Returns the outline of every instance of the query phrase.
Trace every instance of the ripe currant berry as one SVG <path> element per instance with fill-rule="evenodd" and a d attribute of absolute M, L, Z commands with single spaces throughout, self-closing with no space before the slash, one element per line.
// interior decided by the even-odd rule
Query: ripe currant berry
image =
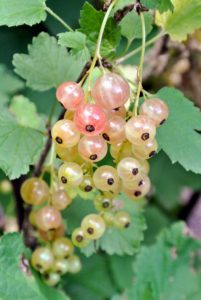
<path fill-rule="evenodd" d="M 55 260 L 54 261 L 52 269 L 55 270 L 53 271 L 60 275 L 63 275 L 68 272 L 69 267 L 68 260 L 66 259 L 60 258 L 58 258 Z"/>
<path fill-rule="evenodd" d="M 80 140 L 78 146 L 78 150 L 81 157 L 86 161 L 92 162 L 96 162 L 101 160 L 106 156 L 107 152 L 107 144 L 104 139 L 100 136 L 90 136 L 92 137 L 87 136 L 83 136 Z"/>
<path fill-rule="evenodd" d="M 40 229 L 38 230 L 39 236 L 41 239 L 47 242 L 55 240 L 56 238 L 64 236 L 65 232 L 65 228 L 63 224 L 62 223 L 59 227 L 54 230 L 44 231 Z"/>
<path fill-rule="evenodd" d="M 96 188 L 102 191 L 110 191 L 114 192 L 118 190 L 120 182 L 119 179 L 116 169 L 110 166 L 101 166 L 94 172 L 93 179 Z"/>
<path fill-rule="evenodd" d="M 112 198 L 107 196 L 107 195 L 102 194 L 104 195 L 98 195 L 95 199 L 94 204 L 97 211 L 103 212 L 110 211 L 112 207 Z"/>
<path fill-rule="evenodd" d="M 41 273 L 43 273 L 47 271 L 52 267 L 54 259 L 53 255 L 49 248 L 43 247 L 38 247 L 33 253 L 31 259 L 31 263 L 33 267 Z"/>
<path fill-rule="evenodd" d="M 97 79 L 93 88 L 92 92 L 92 96 L 95 100 L 96 104 L 108 110 L 114 109 L 118 107 L 122 106 L 126 103 L 130 96 L 130 89 L 128 83 L 120 76 L 116 74 L 112 73 L 107 73 Z"/>
<path fill-rule="evenodd" d="M 61 279 L 59 274 L 55 272 L 49 272 L 51 273 L 47 273 L 43 275 L 43 278 L 46 284 L 50 286 L 54 286 L 58 284 L 60 280 Z"/>
<path fill-rule="evenodd" d="M 115 217 L 114 222 L 114 223 L 116 227 L 121 229 L 126 228 L 128 228 L 129 227 L 131 222 L 131 218 L 129 214 L 130 213 L 128 213 L 124 211 L 120 211 L 116 213 L 114 219 Z"/>
<path fill-rule="evenodd" d="M 64 237 L 60 237 L 54 241 L 52 245 L 52 249 L 53 253 L 56 258 L 67 258 L 73 254 L 74 248 L 74 247 L 70 239 Z"/>
<path fill-rule="evenodd" d="M 81 227 L 83 231 L 85 237 L 91 240 L 99 239 L 104 233 L 106 228 L 105 223 L 102 217 L 98 215 L 94 214 L 91 214 L 87 216 L 82 220 Z"/>
<path fill-rule="evenodd" d="M 77 228 L 73 231 L 72 236 L 72 241 L 74 245 L 80 248 L 83 248 L 87 246 L 90 242 L 90 240 L 85 237 L 83 229 L 80 227 L 78 228 Z"/>
<path fill-rule="evenodd" d="M 58 87 L 56 92 L 56 96 L 59 102 L 63 105 L 65 109 L 71 110 L 73 111 L 77 109 L 80 104 L 84 101 L 84 92 L 80 86 L 75 82 L 69 81 L 62 84 Z"/>
<path fill-rule="evenodd" d="M 139 162 L 135 159 L 131 157 L 127 157 L 127 158 L 122 159 L 119 163 L 117 167 L 117 171 L 120 178 L 125 181 L 135 181 L 139 179 L 141 174 L 141 166 Z"/>
<path fill-rule="evenodd" d="M 127 112 L 125 106 L 119 106 L 121 107 L 117 107 L 113 109 L 110 111 L 108 111 L 109 114 L 113 116 L 118 116 L 123 118 L 124 119 L 125 119 Z"/>
<path fill-rule="evenodd" d="M 33 177 L 32 177 L 23 182 L 22 186 L 21 187 L 21 195 L 23 200 L 27 203 L 33 205 L 39 205 L 43 203 L 48 200 L 49 196 L 49 189 L 47 184 L 46 183 L 46 182 L 39 178 Z"/>
<path fill-rule="evenodd" d="M 148 191 L 149 193 L 151 187 L 151 183 L 149 178 L 146 174 L 142 174 L 140 179 L 138 180 L 138 184 L 133 185 L 129 182 L 123 182 L 123 190 L 131 199 L 136 200 L 141 198 L 148 194 Z"/>
<path fill-rule="evenodd" d="M 77 255 L 73 255 L 68 258 L 69 272 L 73 274 L 80 272 L 80 271 L 82 267 L 82 265 L 80 259 Z"/>
<path fill-rule="evenodd" d="M 60 166 L 58 173 L 58 176 L 62 184 L 72 186 L 72 187 L 77 186 L 82 182 L 83 178 L 83 172 L 81 168 L 78 164 L 71 162 L 67 162 Z"/>
<path fill-rule="evenodd" d="M 154 124 L 148 117 L 144 116 L 135 116 L 137 117 L 133 117 L 127 122 L 125 130 L 127 139 L 133 144 L 141 144 L 146 143 L 154 139 L 156 134 L 156 128 Z"/>
<path fill-rule="evenodd" d="M 92 177 L 89 175 L 85 175 L 82 182 L 81 183 L 79 187 L 81 191 L 86 192 L 87 192 L 87 193 L 92 191 L 94 189 L 94 185 Z"/>
<path fill-rule="evenodd" d="M 60 227 L 62 222 L 61 214 L 60 213 L 57 209 L 52 206 L 46 206 L 39 209 L 36 214 L 36 227 L 44 231 L 54 230 Z"/>
<path fill-rule="evenodd" d="M 67 192 L 63 189 L 59 189 L 55 191 L 54 191 L 52 195 L 52 201 L 51 201 L 53 206 L 59 210 L 63 210 L 67 207 L 72 203 L 72 199 L 68 196 Z"/>
<path fill-rule="evenodd" d="M 125 127 L 126 123 L 124 119 L 121 117 L 117 116 L 113 116 L 108 120 L 108 124 L 105 130 L 102 134 L 103 138 L 109 143 L 114 144 L 120 143 L 124 141 L 126 137 L 125 134 Z"/>
<path fill-rule="evenodd" d="M 157 127 L 161 125 L 167 120 L 169 112 L 168 107 L 166 104 L 166 103 L 159 99 L 154 99 L 151 99 L 144 101 L 140 108 L 140 115 L 144 115 L 150 118 Z"/>
<path fill-rule="evenodd" d="M 52 137 L 54 141 L 62 147 L 66 148 L 75 146 L 78 142 L 80 138 L 80 134 L 76 129 L 75 125 L 72 121 L 64 119 L 55 123 L 55 124 L 52 129 Z"/>
<path fill-rule="evenodd" d="M 98 105 L 90 104 L 84 104 L 79 107 L 76 111 L 74 117 L 74 122 L 76 127 L 78 131 L 85 135 L 90 136 L 95 136 L 103 132 L 107 124 L 107 118 L 105 112 Z"/>
<path fill-rule="evenodd" d="M 147 159 L 151 158 L 157 154 L 158 146 L 157 142 L 154 138 L 154 140 L 147 142 L 149 143 L 145 143 L 142 145 L 133 145 L 132 148 L 133 153 L 135 156 L 136 157 L 143 160 L 147 160 Z"/>

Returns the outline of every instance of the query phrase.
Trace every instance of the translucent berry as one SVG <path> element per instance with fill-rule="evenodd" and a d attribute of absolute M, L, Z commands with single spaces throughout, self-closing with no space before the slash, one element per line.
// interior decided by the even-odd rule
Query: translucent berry
<path fill-rule="evenodd" d="M 61 279 L 59 274 L 55 272 L 52 272 L 44 274 L 43 278 L 46 284 L 50 286 L 54 286 L 58 284 L 60 280 Z"/>
<path fill-rule="evenodd" d="M 86 192 L 90 192 L 94 189 L 94 185 L 92 177 L 89 175 L 85 175 L 82 182 L 79 187 L 81 191 Z"/>
<path fill-rule="evenodd" d="M 168 107 L 165 102 L 159 99 L 157 99 L 153 98 L 155 99 L 150 99 L 146 101 L 141 105 L 140 110 L 140 115 L 144 115 L 150 118 L 157 127 L 161 125 L 167 120 L 169 112 Z"/>
<path fill-rule="evenodd" d="M 74 245 L 80 248 L 83 248 L 87 246 L 90 242 L 90 240 L 85 237 L 83 229 L 80 227 L 78 228 L 77 228 L 73 231 L 72 236 L 72 241 Z"/>
<path fill-rule="evenodd" d="M 75 146 L 78 142 L 80 138 L 80 134 L 76 129 L 75 125 L 72 121 L 64 119 L 55 123 L 55 124 L 52 129 L 52 137 L 54 141 L 62 147 L 66 148 Z"/>
<path fill-rule="evenodd" d="M 46 182 L 39 178 L 33 177 L 24 181 L 21 187 L 21 195 L 23 200 L 27 203 L 33 205 L 39 205 L 43 203 L 48 200 L 49 196 L 49 189 L 47 184 L 46 183 Z"/>
<path fill-rule="evenodd" d="M 68 260 L 66 259 L 60 258 L 56 258 L 58 259 L 54 260 L 53 266 L 52 268 L 54 271 L 55 272 L 61 275 L 62 275 L 68 272 L 69 266 Z"/>
<path fill-rule="evenodd" d="M 118 228 L 122 229 L 123 228 L 127 228 L 129 227 L 131 222 L 131 218 L 129 214 L 130 213 L 128 213 L 124 211 L 120 211 L 116 213 L 114 219 L 114 225 Z"/>
<path fill-rule="evenodd" d="M 156 134 L 156 128 L 154 124 L 148 117 L 144 116 L 135 116 L 137 117 L 133 117 L 127 122 L 125 130 L 126 132 L 126 136 L 129 141 L 134 144 L 141 144 L 150 141 L 154 139 Z"/>
<path fill-rule="evenodd" d="M 107 118 L 105 112 L 98 105 L 90 104 L 84 104 L 86 105 L 81 105 L 76 111 L 74 117 L 74 122 L 78 131 L 85 135 L 90 136 L 94 136 L 99 134 L 103 132 L 107 124 Z"/>
<path fill-rule="evenodd" d="M 71 186 L 77 186 L 82 182 L 83 178 L 83 172 L 81 168 L 78 164 L 71 162 L 67 162 L 60 166 L 58 173 L 59 179 L 61 182 L 63 184 Z"/>
<path fill-rule="evenodd" d="M 80 104 L 84 101 L 84 92 L 80 86 L 80 85 L 75 82 L 69 81 L 62 84 L 58 87 L 56 92 L 56 96 L 58 100 L 66 109 L 71 110 L 73 111 L 77 109 Z"/>
<path fill-rule="evenodd" d="M 113 116 L 108 120 L 108 124 L 105 130 L 102 134 L 103 138 L 109 143 L 114 144 L 120 143 L 124 141 L 126 137 L 125 134 L 125 127 L 126 123 L 124 119 L 121 117 L 117 116 Z"/>
<path fill-rule="evenodd" d="M 130 198 L 136 200 L 134 199 L 139 199 L 143 197 L 149 193 L 151 187 L 151 183 L 149 178 L 146 174 L 142 174 L 140 180 L 139 178 L 137 186 L 136 184 L 132 185 L 130 182 L 123 182 L 123 190 Z"/>
<path fill-rule="evenodd" d="M 44 231 L 40 229 L 38 231 L 40 238 L 47 242 L 52 241 L 58 238 L 59 237 L 60 237 L 64 236 L 65 230 L 65 228 L 63 224 L 62 224 L 57 228 L 53 230 L 45 231 Z"/>
<path fill-rule="evenodd" d="M 94 204 L 97 211 L 103 212 L 110 211 L 113 205 L 112 204 L 112 198 L 107 196 L 108 195 L 102 194 L 104 195 L 98 195 L 95 199 Z"/>
<path fill-rule="evenodd" d="M 62 222 L 62 220 L 60 212 L 55 208 L 51 206 L 46 206 L 39 209 L 36 214 L 36 227 L 44 231 L 53 230 L 54 230 L 60 227 Z"/>
<path fill-rule="evenodd" d="M 130 96 L 130 89 L 128 83 L 120 76 L 116 74 L 112 73 L 107 73 L 97 79 L 93 88 L 92 92 L 92 96 L 95 100 L 97 105 L 98 105 L 108 110 L 117 108 L 118 107 L 122 106 L 126 103 Z"/>
<path fill-rule="evenodd" d="M 104 234 L 106 227 L 105 223 L 102 217 L 98 215 L 94 214 L 89 214 L 91 215 L 88 215 L 82 220 L 81 227 L 84 233 L 85 237 L 91 240 L 95 240 L 98 239 Z"/>
<path fill-rule="evenodd" d="M 102 191 L 114 191 L 118 189 L 119 185 L 119 178 L 116 169 L 110 166 L 105 166 L 98 167 L 94 173 L 93 178 L 94 183 L 97 189 L 101 190 Z"/>
<path fill-rule="evenodd" d="M 33 253 L 31 259 L 31 263 L 33 267 L 41 273 L 43 273 L 47 271 L 52 267 L 54 259 L 52 252 L 47 248 L 45 247 L 38 247 Z"/>
<path fill-rule="evenodd" d="M 114 213 L 110 212 L 105 212 L 101 215 L 105 222 L 107 226 L 113 226 L 115 221 L 115 218 Z"/>
<path fill-rule="evenodd" d="M 141 145 L 133 145 L 132 148 L 133 153 L 135 156 L 136 157 L 143 160 L 147 160 L 147 159 L 151 158 L 157 154 L 158 146 L 157 142 L 154 138 L 154 140 L 148 142 Z"/>
<path fill-rule="evenodd" d="M 56 144 L 56 153 L 61 160 L 68 162 L 73 162 L 78 158 L 79 154 L 78 155 L 77 145 L 72 147 L 66 148 L 62 147 L 58 144 Z"/>
<path fill-rule="evenodd" d="M 117 107 L 107 112 L 111 113 L 109 114 L 111 115 L 118 116 L 124 118 L 126 117 L 127 112 L 125 106 L 119 106 L 121 107 Z"/>
<path fill-rule="evenodd" d="M 72 255 L 72 256 L 68 258 L 69 270 L 69 272 L 74 274 L 80 272 L 80 271 L 82 267 L 82 265 L 80 259 L 77 255 Z"/>
<path fill-rule="evenodd" d="M 118 163 L 117 170 L 118 174 L 121 179 L 125 181 L 135 181 L 139 179 L 141 174 L 141 166 L 139 162 L 135 159 L 131 157 L 128 157 L 123 159 Z"/>
<path fill-rule="evenodd" d="M 28 220 L 29 218 L 29 222 L 32 226 L 36 227 L 36 216 L 37 210 L 32 210 L 29 215 Z"/>
<path fill-rule="evenodd" d="M 59 210 L 63 210 L 67 207 L 72 203 L 72 199 L 68 196 L 67 192 L 63 189 L 59 189 L 59 190 L 54 191 L 52 195 L 52 200 L 51 202 L 53 206 Z"/>
<path fill-rule="evenodd" d="M 74 247 L 70 239 L 64 237 L 60 237 L 54 241 L 52 245 L 52 249 L 53 253 L 56 258 L 67 258 L 71 255 L 73 254 L 74 248 Z"/>
<path fill-rule="evenodd" d="M 96 136 L 88 137 L 90 136 L 85 136 L 81 138 L 78 145 L 78 150 L 80 155 L 84 160 L 92 162 L 96 162 L 101 160 L 106 156 L 107 152 L 107 144 L 104 139 L 100 136 Z"/>

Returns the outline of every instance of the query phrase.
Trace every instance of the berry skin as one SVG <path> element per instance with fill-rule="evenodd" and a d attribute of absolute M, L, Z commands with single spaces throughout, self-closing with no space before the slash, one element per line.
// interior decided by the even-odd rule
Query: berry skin
<path fill-rule="evenodd" d="M 98 195 L 95 199 L 94 204 L 97 211 L 104 212 L 110 211 L 113 205 L 112 204 L 112 198 L 108 197 L 109 196 L 102 194 L 104 195 Z"/>
<path fill-rule="evenodd" d="M 104 212 L 102 215 L 102 217 L 104 220 L 107 226 L 113 226 L 115 221 L 115 217 L 113 213 L 111 212 Z"/>
<path fill-rule="evenodd" d="M 101 166 L 94 172 L 93 179 L 96 188 L 102 191 L 110 191 L 114 192 L 117 190 L 118 190 L 120 182 L 119 179 L 117 172 L 115 168 L 110 166 Z"/>
<path fill-rule="evenodd" d="M 58 144 L 56 144 L 56 153 L 58 156 L 62 161 L 73 162 L 77 159 L 79 155 L 78 156 L 77 145 L 72 147 L 66 148 L 62 147 Z"/>
<path fill-rule="evenodd" d="M 52 245 L 52 249 L 53 253 L 56 258 L 67 258 L 71 255 L 73 254 L 74 248 L 74 247 L 70 239 L 64 237 L 60 237 L 54 241 Z"/>
<path fill-rule="evenodd" d="M 43 247 L 38 247 L 33 253 L 31 259 L 31 263 L 34 269 L 38 270 L 41 273 L 43 273 L 47 271 L 52 267 L 54 259 L 52 252 L 47 248 Z"/>
<path fill-rule="evenodd" d="M 100 136 L 83 136 L 80 140 L 78 146 L 78 150 L 81 157 L 86 161 L 92 162 L 96 162 L 101 160 L 106 156 L 107 152 L 107 144 L 104 139 Z"/>
<path fill-rule="evenodd" d="M 102 217 L 98 215 L 94 214 L 89 214 L 91 215 L 88 215 L 82 220 L 81 227 L 86 238 L 87 238 L 90 240 L 94 240 L 98 239 L 104 234 L 106 227 L 105 223 Z"/>
<path fill-rule="evenodd" d="M 84 104 L 79 107 L 76 111 L 74 117 L 74 122 L 76 127 L 78 131 L 85 135 L 90 136 L 95 136 L 103 132 L 104 131 L 107 124 L 107 118 L 105 113 L 102 109 L 102 108 L 97 105 L 93 104 Z"/>
<path fill-rule="evenodd" d="M 69 266 L 68 261 L 69 260 L 65 259 L 59 258 L 61 259 L 56 259 L 53 264 L 53 265 L 52 269 L 55 270 L 53 271 L 60 275 L 62 275 L 68 272 Z"/>
<path fill-rule="evenodd" d="M 58 173 L 59 179 L 63 184 L 68 185 L 73 187 L 77 186 L 82 182 L 83 178 L 83 172 L 81 168 L 78 164 L 71 162 L 67 162 L 60 166 Z"/>
<path fill-rule="evenodd" d="M 151 158 L 157 154 L 158 146 L 157 142 L 154 138 L 154 140 L 150 141 L 149 142 L 142 145 L 134 145 L 132 146 L 132 150 L 135 156 L 136 157 L 143 160 L 146 160 Z"/>
<path fill-rule="evenodd" d="M 59 189 L 59 190 L 54 191 L 52 195 L 52 200 L 51 202 L 53 206 L 59 210 L 63 210 L 67 207 L 72 203 L 72 199 L 68 196 L 67 192 L 63 189 Z"/>
<path fill-rule="evenodd" d="M 156 128 L 154 124 L 148 117 L 144 116 L 135 116 L 137 117 L 132 117 L 127 123 L 125 128 L 126 134 L 127 139 L 133 144 L 141 144 L 146 143 L 154 139 L 156 134 Z"/>
<path fill-rule="evenodd" d="M 146 174 L 142 174 L 140 179 L 139 180 L 137 186 L 136 184 L 132 185 L 131 184 L 130 182 L 123 182 L 123 190 L 127 196 L 129 196 L 131 199 L 136 200 L 141 198 L 148 194 L 148 191 L 149 193 L 151 187 L 151 183 L 149 178 Z"/>
<path fill-rule="evenodd" d="M 90 242 L 90 240 L 85 237 L 84 232 L 81 227 L 79 228 L 77 228 L 73 231 L 72 236 L 72 241 L 74 245 L 80 248 L 83 248 L 87 246 Z"/>
<path fill-rule="evenodd" d="M 68 258 L 69 270 L 69 272 L 73 274 L 77 273 L 81 270 L 82 266 L 80 259 L 77 255 L 72 255 L 72 256 Z"/>
<path fill-rule="evenodd" d="M 111 110 L 124 105 L 126 103 L 130 96 L 130 89 L 128 83 L 120 76 L 116 74 L 112 73 L 107 73 L 97 79 L 93 88 L 92 92 L 92 96 L 95 100 L 96 104 L 108 110 Z"/>
<path fill-rule="evenodd" d="M 135 159 L 131 157 L 127 157 L 127 158 L 122 159 L 119 163 L 117 167 L 117 171 L 120 178 L 125 181 L 135 181 L 139 179 L 141 174 L 141 166 L 139 162 Z"/>
<path fill-rule="evenodd" d="M 129 227 L 131 222 L 131 218 L 129 214 L 127 212 L 123 211 L 120 211 L 115 214 L 114 225 L 118 228 L 120 229 L 127 228 Z"/>
<path fill-rule="evenodd" d="M 110 111 L 108 111 L 110 115 L 114 116 L 118 116 L 123 118 L 123 120 L 126 116 L 127 112 L 125 106 L 122 106 L 115 108 Z"/>
<path fill-rule="evenodd" d="M 57 88 L 56 95 L 58 101 L 63 105 L 65 109 L 71 110 L 73 111 L 77 109 L 80 104 L 84 101 L 84 92 L 80 86 L 75 82 L 69 81 L 62 84 Z"/>
<path fill-rule="evenodd" d="M 21 192 L 21 195 L 24 201 L 25 202 L 32 205 L 39 205 L 43 203 L 48 200 L 49 196 L 49 189 L 47 184 L 46 183 L 46 182 L 39 178 L 33 177 L 32 177 L 23 182 L 20 192 Z"/>
<path fill-rule="evenodd" d="M 94 189 L 94 185 L 92 177 L 89 175 L 85 175 L 82 182 L 79 187 L 81 191 L 86 192 L 87 192 L 87 193 L 92 191 Z"/>
<path fill-rule="evenodd" d="M 158 127 L 164 123 L 167 119 L 169 114 L 169 110 L 167 105 L 166 104 L 166 103 L 159 99 L 154 99 L 151 99 L 144 101 L 140 108 L 140 115 L 144 115 L 150 118 L 157 127 Z"/>
<path fill-rule="evenodd" d="M 64 236 L 65 232 L 65 229 L 63 224 L 62 223 L 59 227 L 54 230 L 46 231 L 40 230 L 39 228 L 38 232 L 41 239 L 47 242 L 55 240 L 56 238 Z"/>
<path fill-rule="evenodd" d="M 44 274 L 43 278 L 46 284 L 50 286 L 54 286 L 58 284 L 60 280 L 61 279 L 59 274 L 55 272 L 52 272 Z"/>
<path fill-rule="evenodd" d="M 56 122 L 52 129 L 52 137 L 55 142 L 61 147 L 62 147 L 66 148 L 75 146 L 78 142 L 80 138 L 80 134 L 76 129 L 75 125 L 72 121 L 64 119 L 57 122 Z"/>
<path fill-rule="evenodd" d="M 55 208 L 51 206 L 46 206 L 39 209 L 36 214 L 36 227 L 44 231 L 53 230 L 54 230 L 60 227 L 62 223 L 61 215 L 59 211 Z"/>
<path fill-rule="evenodd" d="M 124 141 L 126 137 L 125 134 L 125 127 L 126 123 L 124 119 L 121 117 L 117 116 L 113 116 L 108 120 L 108 124 L 105 130 L 102 134 L 103 138 L 109 143 L 114 144 L 120 143 Z"/>

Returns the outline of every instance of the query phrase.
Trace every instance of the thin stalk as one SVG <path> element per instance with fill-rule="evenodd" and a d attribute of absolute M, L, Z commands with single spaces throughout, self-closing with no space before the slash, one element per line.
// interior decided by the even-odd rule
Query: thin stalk
<path fill-rule="evenodd" d="M 128 53 L 124 56 L 116 60 L 116 64 L 120 64 L 128 59 L 133 56 L 137 54 L 142 50 L 142 46 L 139 47 Z M 151 45 L 152 44 L 164 35 L 164 33 L 160 33 L 153 38 L 146 42 L 145 47 L 145 48 Z"/>
<path fill-rule="evenodd" d="M 144 14 L 142 13 L 140 13 L 141 20 L 142 32 L 142 45 L 141 50 L 140 63 L 138 69 L 138 73 L 137 78 L 138 82 L 137 87 L 137 92 L 134 107 L 133 113 L 136 117 L 137 115 L 137 111 L 139 102 L 140 94 L 142 87 L 142 76 L 144 60 L 146 44 L 146 30 L 145 25 Z"/>
<path fill-rule="evenodd" d="M 73 29 L 60 17 L 53 11 L 48 7 L 46 5 L 45 8 L 46 12 L 47 12 L 53 17 L 60 23 L 66 28 L 64 29 L 68 29 L 66 30 L 69 31 L 73 32 Z"/>

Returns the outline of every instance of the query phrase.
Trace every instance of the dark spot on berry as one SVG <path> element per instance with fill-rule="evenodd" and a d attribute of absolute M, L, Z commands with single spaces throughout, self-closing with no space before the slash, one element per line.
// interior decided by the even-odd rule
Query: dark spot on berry
<path fill-rule="evenodd" d="M 87 229 L 87 231 L 89 234 L 93 234 L 94 233 L 94 229 L 90 227 Z"/>
<path fill-rule="evenodd" d="M 81 242 L 83 241 L 83 236 L 79 235 L 76 236 L 76 241 L 80 243 Z"/>
<path fill-rule="evenodd" d="M 127 222 L 124 227 L 127 228 L 130 226 L 130 222 Z"/>
<path fill-rule="evenodd" d="M 55 139 L 58 144 L 62 144 L 63 142 L 63 141 L 60 137 L 56 137 Z"/>
<path fill-rule="evenodd" d="M 44 274 L 44 279 L 47 280 L 49 279 L 49 274 L 45 273 L 47 274 Z"/>
<path fill-rule="evenodd" d="M 142 193 L 139 191 L 135 191 L 134 194 L 134 196 L 139 197 Z"/>
<path fill-rule="evenodd" d="M 92 159 L 93 161 L 97 159 L 98 155 L 97 157 L 97 154 L 94 154 L 89 157 L 91 161 Z"/>
<path fill-rule="evenodd" d="M 112 110 L 116 111 L 119 111 L 120 109 L 120 107 L 115 108 Z"/>
<path fill-rule="evenodd" d="M 107 141 L 111 141 L 110 140 L 109 136 L 105 133 L 102 134 L 103 138 Z"/>
<path fill-rule="evenodd" d="M 52 228 L 48 229 L 48 232 L 55 232 L 56 229 L 55 228 Z"/>
<path fill-rule="evenodd" d="M 86 125 L 85 129 L 86 129 L 87 132 L 91 132 L 95 131 L 95 127 L 92 125 Z"/>
<path fill-rule="evenodd" d="M 85 186 L 84 190 L 86 191 L 84 192 L 89 192 L 94 188 L 92 186 L 88 185 L 86 186 Z"/>
<path fill-rule="evenodd" d="M 61 178 L 61 182 L 64 184 L 68 183 L 67 182 L 67 181 L 66 177 L 62 176 Z"/>
<path fill-rule="evenodd" d="M 42 270 L 42 266 L 40 264 L 36 264 L 36 268 L 39 270 Z"/>
<path fill-rule="evenodd" d="M 141 135 L 141 139 L 144 141 L 147 141 L 145 140 L 149 139 L 150 136 L 149 133 L 144 133 Z"/>
<path fill-rule="evenodd" d="M 108 179 L 107 181 L 108 185 L 113 185 L 114 183 L 114 179 L 112 178 L 108 178 Z"/>
<path fill-rule="evenodd" d="M 157 152 L 155 151 L 151 151 L 153 152 L 150 152 L 149 156 L 150 158 L 156 155 Z"/>
<path fill-rule="evenodd" d="M 144 185 L 143 184 L 143 180 L 140 180 L 138 184 L 138 186 Z"/>
<path fill-rule="evenodd" d="M 67 255 L 63 258 L 66 259 L 70 258 L 69 257 L 69 255 Z"/>
<path fill-rule="evenodd" d="M 139 171 L 138 168 L 133 168 L 132 173 L 134 176 L 138 174 Z"/>
<path fill-rule="evenodd" d="M 61 270 L 57 270 L 57 272 L 60 276 L 62 274 Z"/>
<path fill-rule="evenodd" d="M 106 201 L 102 203 L 103 208 L 108 208 L 110 204 L 108 201 Z"/>
<path fill-rule="evenodd" d="M 166 119 L 165 119 L 161 121 L 160 124 L 161 125 L 163 125 L 165 123 Z"/>

